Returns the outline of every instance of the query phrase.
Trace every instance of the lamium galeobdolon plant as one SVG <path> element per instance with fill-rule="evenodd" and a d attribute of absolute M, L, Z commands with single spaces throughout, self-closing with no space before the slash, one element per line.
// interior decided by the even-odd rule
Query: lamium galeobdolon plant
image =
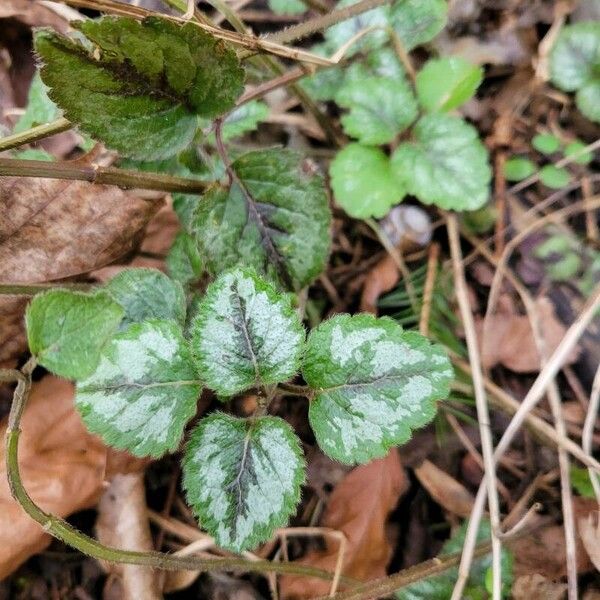
<path fill-rule="evenodd" d="M 324 321 L 306 335 L 296 294 L 310 285 L 327 264 L 331 217 L 323 178 L 299 155 L 289 150 L 265 149 L 241 153 L 225 146 L 225 129 L 243 89 L 245 72 L 233 48 L 193 25 L 154 17 L 139 21 L 126 17 L 106 17 L 75 23 L 76 34 L 68 37 L 49 30 L 39 30 L 34 38 L 41 78 L 49 97 L 72 123 L 141 170 L 161 169 L 205 177 L 194 149 L 201 141 L 216 149 L 212 182 L 203 196 L 181 195 L 174 198 L 183 226 L 167 260 L 171 277 L 150 269 L 127 269 L 91 293 L 54 289 L 34 296 L 26 311 L 27 338 L 34 360 L 50 372 L 76 382 L 76 406 L 86 426 L 109 445 L 142 457 L 159 457 L 183 447 L 183 482 L 189 503 L 202 525 L 220 546 L 240 553 L 266 540 L 293 515 L 306 476 L 302 445 L 289 423 L 269 413 L 273 399 L 289 394 L 309 403 L 309 420 L 317 442 L 325 454 L 346 464 L 363 463 L 384 455 L 434 418 L 437 402 L 447 397 L 453 372 L 445 350 L 414 331 L 404 331 L 394 320 L 367 315 L 339 315 Z M 445 113 L 471 94 L 480 78 L 459 61 L 444 65 L 434 61 L 424 69 L 453 73 L 450 96 L 426 78 L 417 77 L 419 99 L 428 112 L 415 125 L 415 140 L 398 145 L 391 161 L 409 193 L 448 208 L 460 194 L 472 207 L 481 203 L 489 176 L 483 148 L 470 125 Z M 409 0 L 382 9 L 407 50 L 428 39 L 443 26 L 444 2 L 426 2 L 436 19 L 415 37 L 415 2 Z M 387 25 L 357 45 L 366 56 L 354 65 L 357 70 L 394 68 L 398 78 L 405 76 L 386 50 L 380 48 L 391 36 Z M 380 91 L 394 102 L 381 105 L 399 127 L 409 126 L 419 112 L 407 86 L 400 104 L 385 84 Z M 223 406 L 187 430 L 203 387 L 213 391 Z M 340 153 L 358 153 L 357 173 L 364 156 L 391 172 L 392 168 L 376 145 L 355 144 Z M 258 409 L 246 419 L 231 413 L 229 400 L 246 392 L 258 396 Z M 383 144 L 391 141 L 377 127 L 355 128 L 351 118 L 344 122 L 368 144 Z M 346 27 L 358 27 L 352 20 L 330 29 L 331 43 L 347 38 Z M 342 96 L 352 110 L 358 91 L 352 89 L 352 66 Z M 342 157 L 333 165 L 334 189 L 339 193 Z M 445 181 L 445 174 L 465 168 L 465 178 Z M 202 274 L 209 282 L 201 294 L 197 283 Z M 216 118 L 214 132 L 201 133 Z M 382 214 L 385 202 L 372 214 Z"/>

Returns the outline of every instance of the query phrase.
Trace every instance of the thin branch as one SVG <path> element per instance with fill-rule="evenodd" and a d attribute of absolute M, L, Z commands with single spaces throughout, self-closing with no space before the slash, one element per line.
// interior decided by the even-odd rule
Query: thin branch
<path fill-rule="evenodd" d="M 178 192 L 192 194 L 200 194 L 204 192 L 208 184 L 202 181 L 163 174 L 151 173 L 116 168 L 91 165 L 85 165 L 75 162 L 54 162 L 0 158 L 0 176 L 34 177 L 55 179 L 84 181 L 95 184 L 116 185 L 120 187 L 170 192 Z"/>
<path fill-rule="evenodd" d="M 0 153 L 26 144 L 33 143 L 56 134 L 67 131 L 73 127 L 73 124 L 65 118 L 59 118 L 57 120 L 31 128 L 25 131 L 0 138 Z"/>
<path fill-rule="evenodd" d="M 587 454 L 592 455 L 592 443 L 594 430 L 600 405 L 600 365 L 595 373 L 589 404 L 587 411 L 582 434 L 582 445 L 583 449 Z M 600 509 L 600 476 L 590 468 L 588 468 L 590 478 L 595 495 Z"/>

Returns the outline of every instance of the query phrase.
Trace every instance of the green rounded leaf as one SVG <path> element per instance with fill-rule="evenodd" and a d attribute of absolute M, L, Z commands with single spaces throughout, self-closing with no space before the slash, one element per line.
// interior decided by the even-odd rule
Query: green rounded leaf
<path fill-rule="evenodd" d="M 399 37 L 405 49 L 409 51 L 432 40 L 444 28 L 447 18 L 448 6 L 446 0 L 398 0 L 390 7 L 390 23 Z"/>
<path fill-rule="evenodd" d="M 571 177 L 569 173 L 566 169 L 557 167 L 553 165 L 547 165 L 540 169 L 539 176 L 542 183 L 548 187 L 554 189 L 561 189 L 569 184 Z"/>
<path fill-rule="evenodd" d="M 434 204 L 441 208 L 449 210 L 475 210 L 484 205 L 489 197 L 489 187 L 491 176 L 487 150 L 480 140 L 476 129 L 461 119 L 440 113 L 432 113 L 421 118 L 413 129 L 415 141 L 401 144 L 393 154 L 391 161 L 396 177 L 405 185 L 408 192 L 427 204 Z"/>
<path fill-rule="evenodd" d="M 192 347 L 200 375 L 207 386 L 223 396 L 230 396 L 252 387 L 278 383 L 292 378 L 298 370 L 305 333 L 297 314 L 291 305 L 291 296 L 279 294 L 272 285 L 262 280 L 251 270 L 238 268 L 224 273 L 208 287 L 206 294 L 200 303 L 192 327 Z"/>
<path fill-rule="evenodd" d="M 592 152 L 586 150 L 587 145 L 579 140 L 576 140 L 566 145 L 564 152 L 565 157 L 573 158 L 573 162 L 584 165 L 588 164 L 592 161 L 594 157 Z"/>
<path fill-rule="evenodd" d="M 504 172 L 505 178 L 509 181 L 521 181 L 531 176 L 537 169 L 536 165 L 531 160 L 521 157 L 514 157 L 508 160 L 507 160 L 504 166 Z"/>
<path fill-rule="evenodd" d="M 155 319 L 173 320 L 182 325 L 185 321 L 186 305 L 185 296 L 181 284 L 173 280 L 158 270 L 146 268 L 133 268 L 123 270 L 115 276 L 106 284 L 105 289 L 114 300 L 123 307 L 125 314 L 122 324 L 122 328 L 132 323 Z"/>
<path fill-rule="evenodd" d="M 124 314 L 123 309 L 105 293 L 87 294 L 62 290 L 52 290 L 35 296 L 27 308 L 25 318 L 29 348 L 39 364 L 57 375 L 70 379 L 80 379 L 88 376 L 97 366 L 102 348 L 115 332 Z"/>
<path fill-rule="evenodd" d="M 326 321 L 312 331 L 308 339 L 302 371 L 304 379 L 317 392 L 309 407 L 309 419 L 319 445 L 327 455 L 346 464 L 363 463 L 386 454 L 390 447 L 404 443 L 410 438 L 412 430 L 429 422 L 436 414 L 436 401 L 447 397 L 453 372 L 450 362 L 442 347 L 431 343 L 417 332 L 406 332 L 391 319 L 362 314 L 354 316 L 340 315 Z"/>
<path fill-rule="evenodd" d="M 180 329 L 175 322 L 152 320 L 133 324 L 126 330 L 116 335 L 104 349 L 97 369 L 91 376 L 77 384 L 76 395 L 76 406 L 89 430 L 98 435 L 109 445 L 121 449 L 127 450 L 136 456 L 161 456 L 167 452 L 176 450 L 182 437 L 185 426 L 195 413 L 197 400 L 201 391 L 201 386 L 194 369 L 190 351 Z"/>
<path fill-rule="evenodd" d="M 565 91 L 576 91 L 591 80 L 600 78 L 600 22 L 583 22 L 572 25 L 563 28 L 550 56 L 550 73 L 553 83 Z"/>
<path fill-rule="evenodd" d="M 268 0 L 269 7 L 275 14 L 294 15 L 302 14 L 307 11 L 308 5 L 300 0 Z"/>
<path fill-rule="evenodd" d="M 50 89 L 48 95 L 63 110 L 67 118 L 80 126 L 82 130 L 126 156 L 147 160 L 171 157 L 193 140 L 197 127 L 197 116 L 211 118 L 230 110 L 243 89 L 244 72 L 233 49 L 191 23 L 180 25 L 170 20 L 150 17 L 140 22 L 131 18 L 104 17 L 98 20 L 77 21 L 72 24 L 88 39 L 84 43 L 48 30 L 38 30 L 35 40 L 35 49 L 42 63 L 41 78 Z"/>
<path fill-rule="evenodd" d="M 404 186 L 395 178 L 391 169 L 389 158 L 378 148 L 363 146 L 359 144 L 349 144 L 337 154 L 330 167 L 331 186 L 336 200 L 350 216 L 357 218 L 382 217 L 386 215 L 392 206 L 401 202 L 405 194 Z"/>
<path fill-rule="evenodd" d="M 560 149 L 561 143 L 560 139 L 555 136 L 551 134 L 538 134 L 532 138 L 532 144 L 535 149 L 544 154 L 552 154 L 556 152 Z"/>
<path fill-rule="evenodd" d="M 337 93 L 335 99 L 339 105 L 350 110 L 348 114 L 342 116 L 341 121 L 344 129 L 347 134 L 358 139 L 361 143 L 376 145 L 384 144 L 392 141 L 396 136 L 407 128 L 417 117 L 418 107 L 410 86 L 404 77 L 393 78 L 374 76 L 359 78 L 350 78 Z"/>
<path fill-rule="evenodd" d="M 32 79 L 29 91 L 27 104 L 25 112 L 19 119 L 14 128 L 13 133 L 20 133 L 35 126 L 51 122 L 60 117 L 60 110 L 48 96 L 48 88 L 42 81 L 38 71 Z"/>
<path fill-rule="evenodd" d="M 221 134 L 224 141 L 238 137 L 257 128 L 257 125 L 268 117 L 269 109 L 265 103 L 255 100 L 244 104 L 240 106 L 227 115 L 223 121 Z"/>
<path fill-rule="evenodd" d="M 183 286 L 186 287 L 199 279 L 203 271 L 203 262 L 194 239 L 190 235 L 185 232 L 180 232 L 176 237 L 170 249 L 165 261 L 169 275 Z"/>
<path fill-rule="evenodd" d="M 445 58 L 429 60 L 417 75 L 416 80 L 417 95 L 422 106 L 429 112 L 444 111 L 450 111 L 460 106 L 473 97 L 483 78 L 483 68 L 472 64 L 459 57 L 445 57 Z"/>
<path fill-rule="evenodd" d="M 589 82 L 579 89 L 576 95 L 576 102 L 577 106 L 583 115 L 589 119 L 596 122 L 600 122 L 600 78 Z"/>
<path fill-rule="evenodd" d="M 329 231 L 331 216 L 322 178 L 310 171 L 297 153 L 281 149 L 270 149 L 250 152 L 241 156 L 232 165 L 234 180 L 230 186 L 215 185 L 203 196 L 194 214 L 192 226 L 201 254 L 205 258 L 208 270 L 214 275 L 237 265 L 253 267 L 258 272 L 290 289 L 301 289 L 319 275 L 326 263 L 330 241 Z"/>
<path fill-rule="evenodd" d="M 236 552 L 251 549 L 270 538 L 276 528 L 284 526 L 295 509 L 300 497 L 300 488 L 304 480 L 304 461 L 299 441 L 290 426 L 280 418 L 270 416 L 251 419 L 240 419 L 221 413 L 216 413 L 203 419 L 192 433 L 183 458 L 183 485 L 187 493 L 187 500 L 203 526 L 215 539 L 218 545 Z"/>

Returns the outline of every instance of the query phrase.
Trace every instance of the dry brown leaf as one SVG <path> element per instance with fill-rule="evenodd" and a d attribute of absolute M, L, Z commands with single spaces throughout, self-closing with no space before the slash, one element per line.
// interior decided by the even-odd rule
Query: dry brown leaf
<path fill-rule="evenodd" d="M 517 578 L 514 583 L 512 589 L 512 596 L 513 600 L 563 600 L 566 596 L 567 588 L 567 584 L 552 582 L 537 573 L 532 575 L 527 575 Z"/>
<path fill-rule="evenodd" d="M 33 386 L 30 400 L 22 420 L 22 432 L 19 445 L 20 465 L 24 484 L 35 502 L 43 509 L 58 516 L 65 517 L 79 510 L 93 506 L 102 492 L 106 478 L 112 476 L 107 467 L 108 457 L 112 452 L 86 430 L 73 404 L 73 384 L 49 375 Z M 8 485 L 5 464 L 5 451 L 3 446 L 0 450 L 0 579 L 4 578 L 29 557 L 47 546 L 52 539 L 37 523 L 30 519 L 19 505 L 12 499 Z M 142 462 L 121 453 L 112 464 L 124 472 L 139 469 Z M 7 424 L 5 419 L 0 429 L 0 436 L 4 438 Z"/>
<path fill-rule="evenodd" d="M 379 262 L 375 266 L 367 275 L 365 279 L 360 302 L 360 311 L 377 314 L 377 303 L 380 296 L 394 288 L 400 278 L 400 274 L 394 261 L 390 255 L 386 254 L 386 256 Z"/>
<path fill-rule="evenodd" d="M 162 200 L 147 200 L 113 186 L 96 185 L 77 181 L 62 181 L 34 178 L 0 177 L 0 281 L 7 283 L 35 283 L 64 279 L 81 275 L 110 263 L 135 248 L 143 229 L 162 204 Z M 25 303 L 23 299 L 3 298 L 0 302 L 0 362 L 11 359 L 26 348 L 22 325 L 22 316 Z"/>
<path fill-rule="evenodd" d="M 340 531 L 345 535 L 347 542 L 342 571 L 344 575 L 363 581 L 385 576 L 392 549 L 386 537 L 385 525 L 389 514 L 396 506 L 401 496 L 407 491 L 409 484 L 396 449 L 391 451 L 386 457 L 358 467 L 351 471 L 334 490 L 321 523 L 322 526 Z M 292 576 L 284 576 L 280 582 L 281 597 L 287 600 L 311 598 L 329 593 L 329 582 Z M 326 551 L 312 551 L 297 562 L 334 572 L 338 555 L 339 543 L 328 540 Z"/>
<path fill-rule="evenodd" d="M 514 569 L 515 577 L 530 575 L 537 573 L 548 579 L 555 581 L 566 576 L 566 554 L 563 527 L 558 525 L 550 525 L 533 532 L 527 536 L 515 540 L 510 544 L 514 555 Z M 577 572 L 580 574 L 592 571 L 594 567 L 582 543 L 579 522 L 597 509 L 597 504 L 595 500 L 576 496 L 573 500 L 573 507 L 579 534 L 576 538 Z"/>
<path fill-rule="evenodd" d="M 414 472 L 419 481 L 433 499 L 446 510 L 456 515 L 464 517 L 469 517 L 473 507 L 474 499 L 471 493 L 461 484 L 455 479 L 434 464 L 428 460 L 424 460 L 418 467 L 414 468 Z"/>
<path fill-rule="evenodd" d="M 592 512 L 585 518 L 579 519 L 578 523 L 579 535 L 590 559 L 598 571 L 600 571 L 600 514 L 597 512 Z"/>
<path fill-rule="evenodd" d="M 498 303 L 498 310 L 490 317 L 485 337 L 483 329 L 483 320 L 479 319 L 476 324 L 479 339 L 481 346 L 481 358 L 483 366 L 487 369 L 500 364 L 513 371 L 521 373 L 540 371 L 540 360 L 531 325 L 528 317 L 517 313 L 510 296 L 502 295 Z M 551 301 L 546 298 L 539 298 L 535 302 L 548 356 L 555 350 L 566 332 L 566 328 L 557 318 Z M 578 358 L 578 348 L 567 357 L 565 364 L 573 364 Z"/>
<path fill-rule="evenodd" d="M 144 476 L 142 472 L 115 476 L 100 500 L 98 507 L 98 518 L 96 524 L 96 531 L 99 541 L 107 545 L 129 550 L 146 552 L 154 550 L 148 519 L 145 495 Z M 122 587 L 120 596 L 122 600 L 159 600 L 162 596 L 158 588 L 158 578 L 156 572 L 143 566 L 133 565 L 105 564 L 106 570 L 119 576 L 119 582 Z"/>
<path fill-rule="evenodd" d="M 0 7 L 0 18 L 6 18 L 13 17 L 32 27 L 45 26 L 53 27 L 62 32 L 68 31 L 68 22 L 62 18 L 55 12 L 33 0 L 2 0 Z"/>

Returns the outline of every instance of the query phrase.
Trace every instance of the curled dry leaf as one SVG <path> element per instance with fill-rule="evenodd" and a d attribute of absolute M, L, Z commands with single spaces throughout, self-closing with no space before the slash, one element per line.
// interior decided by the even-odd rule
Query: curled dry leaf
<path fill-rule="evenodd" d="M 68 28 L 68 22 L 49 8 L 33 0 L 4 0 L 0 6 L 0 18 L 15 18 L 31 27 L 50 26 L 64 33 Z"/>
<path fill-rule="evenodd" d="M 512 301 L 508 295 L 503 295 L 500 299 L 497 311 L 490 317 L 488 325 L 484 333 L 482 318 L 476 324 L 481 347 L 481 358 L 483 366 L 487 369 L 500 364 L 513 371 L 521 373 L 540 371 L 540 359 L 529 318 L 525 315 L 518 314 Z M 566 332 L 565 326 L 558 320 L 551 302 L 548 298 L 538 298 L 535 303 L 548 356 L 555 350 Z M 568 357 L 565 364 L 573 364 L 577 359 L 579 352 L 577 348 Z"/>
<path fill-rule="evenodd" d="M 72 383 L 47 375 L 43 380 L 33 386 L 30 400 L 22 420 L 22 432 L 19 446 L 20 464 L 24 484 L 35 502 L 43 509 L 58 516 L 65 517 L 79 510 L 93 506 L 101 493 L 106 479 L 114 474 L 113 467 L 124 472 L 140 469 L 142 462 L 122 453 L 113 453 L 86 430 L 74 408 Z M 5 451 L 3 445 L 0 451 L 0 580 L 8 575 L 30 556 L 40 551 L 50 543 L 51 539 L 36 522 L 32 520 L 12 498 L 9 490 L 5 465 Z M 0 432 L 2 439 L 7 429 L 4 419 Z"/>
<path fill-rule="evenodd" d="M 600 571 L 600 513 L 596 512 L 591 512 L 587 517 L 579 519 L 578 525 L 580 537 L 590 559 L 598 571 Z"/>
<path fill-rule="evenodd" d="M 38 283 L 75 277 L 108 264 L 132 250 L 139 240 L 139 234 L 163 203 L 161 199 L 148 200 L 113 186 L 96 185 L 77 181 L 63 181 L 33 178 L 0 177 L 0 281 L 7 283 Z M 0 362 L 13 358 L 26 348 L 22 319 L 25 302 L 22 298 L 2 298 L 0 302 Z"/>
<path fill-rule="evenodd" d="M 389 513 L 393 511 L 402 495 L 407 491 L 409 484 L 396 449 L 392 450 L 386 457 L 355 468 L 335 487 L 320 525 L 343 532 L 347 540 L 342 571 L 345 576 L 364 581 L 385 576 L 392 549 L 386 537 L 385 526 Z M 293 576 L 286 576 L 281 579 L 281 597 L 287 600 L 311 598 L 328 594 L 330 584 L 324 581 Z M 334 572 L 338 555 L 339 543 L 327 540 L 327 550 L 310 552 L 297 562 Z"/>
<path fill-rule="evenodd" d="M 454 514 L 465 518 L 470 516 L 473 507 L 474 499 L 471 493 L 459 482 L 444 471 L 428 460 L 424 460 L 419 466 L 414 469 L 415 474 L 421 484 L 435 501 L 446 510 Z"/>

